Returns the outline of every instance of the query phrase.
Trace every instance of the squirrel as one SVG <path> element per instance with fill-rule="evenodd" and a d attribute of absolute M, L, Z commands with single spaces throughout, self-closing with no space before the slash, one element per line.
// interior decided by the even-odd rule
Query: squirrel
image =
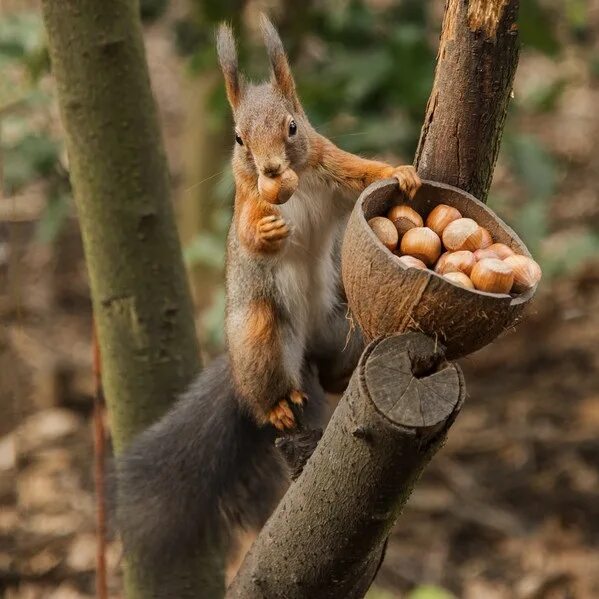
<path fill-rule="evenodd" d="M 364 345 L 359 329 L 350 333 L 346 302 L 339 276 L 341 242 L 347 219 L 359 194 L 375 180 L 395 177 L 402 192 L 411 199 L 421 184 L 413 166 L 394 166 L 347 153 L 312 128 L 301 104 L 281 39 L 269 19 L 262 15 L 261 28 L 272 71 L 270 81 L 257 84 L 247 82 L 239 72 L 235 42 L 231 28 L 223 23 L 217 31 L 217 51 L 235 124 L 235 140 L 232 163 L 236 188 L 233 217 L 227 241 L 226 276 L 226 353 L 209 364 L 164 418 L 140 434 L 116 461 L 117 518 L 125 550 L 135 550 L 137 556 L 159 563 L 196 550 L 204 538 L 224 538 L 236 526 L 259 529 L 277 504 L 287 476 L 274 444 L 275 436 L 297 428 L 301 421 L 322 427 L 324 391 L 340 392 L 357 364 Z"/>

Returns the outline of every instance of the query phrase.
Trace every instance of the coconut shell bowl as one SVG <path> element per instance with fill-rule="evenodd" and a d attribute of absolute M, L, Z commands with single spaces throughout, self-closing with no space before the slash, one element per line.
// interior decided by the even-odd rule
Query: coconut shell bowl
<path fill-rule="evenodd" d="M 362 193 L 350 217 L 343 242 L 342 257 L 342 276 L 352 318 L 358 323 L 368 340 L 412 330 L 422 332 L 444 346 L 447 359 L 455 359 L 469 354 L 488 344 L 504 331 L 513 327 L 536 292 L 537 284 L 520 293 L 499 294 L 469 289 L 453 282 L 432 270 L 407 267 L 379 239 L 367 222 L 374 217 L 386 215 L 394 205 L 407 204 L 416 210 L 425 221 L 430 212 L 440 203 L 457 208 L 464 217 L 472 219 L 490 232 L 494 242 L 508 245 L 515 253 L 530 257 L 528 250 L 517 234 L 484 204 L 468 193 L 451 186 L 426 180 L 411 202 L 402 198 L 396 181 L 392 179 L 375 182 Z"/>

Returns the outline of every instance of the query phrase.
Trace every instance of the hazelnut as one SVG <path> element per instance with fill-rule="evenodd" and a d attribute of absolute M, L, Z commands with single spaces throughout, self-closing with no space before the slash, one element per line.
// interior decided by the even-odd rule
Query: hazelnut
<path fill-rule="evenodd" d="M 493 251 L 489 248 L 483 249 L 482 248 L 474 251 L 474 256 L 476 261 L 486 258 L 491 258 L 502 259 L 497 253 Z"/>
<path fill-rule="evenodd" d="M 474 289 L 474 285 L 471 280 L 467 275 L 462 272 L 455 271 L 444 274 L 444 278 L 456 284 L 469 289 Z"/>
<path fill-rule="evenodd" d="M 473 251 L 482 247 L 483 239 L 483 234 L 482 229 L 473 219 L 467 218 L 460 218 L 447 225 L 442 234 L 443 243 L 448 250 L 456 251 L 461 250 L 469 250 Z"/>
<path fill-rule="evenodd" d="M 518 293 L 525 291 L 533 287 L 540 281 L 542 273 L 539 265 L 533 259 L 523 255 L 510 255 L 502 261 L 512 269 L 514 276 L 512 291 Z"/>
<path fill-rule="evenodd" d="M 443 204 L 439 204 L 431 211 L 426 220 L 426 226 L 433 230 L 437 235 L 441 236 L 448 224 L 462 217 L 461 213 L 454 207 Z"/>
<path fill-rule="evenodd" d="M 397 256 L 398 261 L 408 268 L 414 268 L 426 270 L 427 268 L 426 264 L 421 260 L 412 256 L 409 255 Z"/>
<path fill-rule="evenodd" d="M 509 265 L 498 259 L 492 258 L 484 258 L 475 264 L 471 273 L 471 279 L 476 289 L 482 291 L 501 294 L 508 294 L 512 287 L 514 279 L 514 275 L 512 270 Z"/>
<path fill-rule="evenodd" d="M 258 188 L 261 198 L 265 201 L 272 204 L 283 204 L 288 201 L 297 189 L 299 180 L 297 175 L 292 169 L 288 168 L 282 174 L 275 177 L 269 177 L 260 173 L 258 180 Z"/>
<path fill-rule="evenodd" d="M 481 249 L 485 249 L 489 247 L 493 244 L 493 239 L 489 231 L 485 228 L 481 226 L 482 238 L 481 246 L 480 247 Z"/>
<path fill-rule="evenodd" d="M 490 246 L 487 249 L 495 253 L 501 259 L 514 255 L 515 253 L 510 247 L 505 244 L 501 243 L 495 243 Z"/>
<path fill-rule="evenodd" d="M 438 273 L 442 271 L 443 267 L 445 261 L 452 252 L 451 252 L 445 251 L 447 252 L 442 253 L 435 265 L 434 271 Z"/>
<path fill-rule="evenodd" d="M 397 246 L 399 238 L 397 230 L 392 222 L 388 219 L 384 217 L 373 217 L 368 222 L 368 223 L 378 238 L 389 250 L 393 251 Z"/>
<path fill-rule="evenodd" d="M 402 254 L 408 254 L 421 260 L 428 266 L 432 265 L 439 258 L 441 251 L 441 241 L 438 235 L 433 231 L 426 227 L 418 227 L 409 230 L 405 233 L 401 241 L 401 250 Z"/>
<path fill-rule="evenodd" d="M 410 229 L 423 226 L 423 218 L 413 209 L 406 205 L 398 205 L 391 208 L 386 216 L 394 223 L 400 237 Z"/>
<path fill-rule="evenodd" d="M 434 270 L 440 274 L 444 274 L 452 272 L 462 272 L 469 275 L 476 261 L 473 252 L 465 250 L 454 252 L 444 253 L 439 260 Z"/>

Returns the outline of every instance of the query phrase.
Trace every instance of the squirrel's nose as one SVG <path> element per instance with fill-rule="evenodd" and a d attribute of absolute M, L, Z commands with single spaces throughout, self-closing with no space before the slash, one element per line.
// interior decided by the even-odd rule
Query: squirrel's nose
<path fill-rule="evenodd" d="M 282 162 L 274 160 L 270 160 L 264 164 L 262 170 L 263 174 L 269 177 L 274 177 L 280 174 L 282 169 Z"/>

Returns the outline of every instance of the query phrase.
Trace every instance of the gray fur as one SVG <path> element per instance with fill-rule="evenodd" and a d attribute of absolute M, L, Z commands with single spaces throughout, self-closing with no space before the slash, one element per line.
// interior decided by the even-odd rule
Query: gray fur
<path fill-rule="evenodd" d="M 234 394 L 228 357 L 224 355 L 208 365 L 165 417 L 141 434 L 118 459 L 116 464 L 117 522 L 127 554 L 132 551 L 150 567 L 164 567 L 182 555 L 189 555 L 199 547 L 205 538 L 218 536 L 226 541 L 231 530 L 239 526 L 246 528 L 260 528 L 273 510 L 288 481 L 287 473 L 274 446 L 275 433 L 273 428 L 258 428 Z M 311 425 L 322 424 L 323 395 L 315 377 L 315 372 L 311 367 L 304 370 L 304 387 L 309 396 L 309 403 L 305 412 L 305 422 Z"/>

